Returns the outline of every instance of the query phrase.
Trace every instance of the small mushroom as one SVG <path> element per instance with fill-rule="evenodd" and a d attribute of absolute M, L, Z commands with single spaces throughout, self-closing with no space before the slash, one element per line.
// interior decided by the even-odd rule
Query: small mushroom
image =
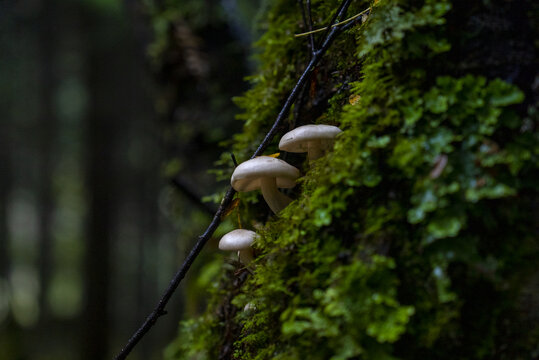
<path fill-rule="evenodd" d="M 311 161 L 315 160 L 323 156 L 324 152 L 330 149 L 333 145 L 335 136 L 341 132 L 342 132 L 338 127 L 329 125 L 306 125 L 297 128 L 285 134 L 281 139 L 279 145 L 279 149 L 284 151 L 298 153 L 307 152 L 308 160 Z"/>
<path fill-rule="evenodd" d="M 277 188 L 293 188 L 296 184 L 296 180 L 300 174 L 298 169 L 279 159 L 267 156 L 260 156 L 244 162 L 237 166 L 231 178 L 231 184 L 234 189 L 240 192 L 245 192 L 260 189 L 266 202 L 273 212 L 277 213 L 286 207 L 292 200 L 287 196 L 280 192 Z"/>
<path fill-rule="evenodd" d="M 238 251 L 239 260 L 246 265 L 250 263 L 254 258 L 253 250 L 251 246 L 258 235 L 253 231 L 241 229 L 237 229 L 230 232 L 223 236 L 219 242 L 219 249 L 227 251 Z"/>

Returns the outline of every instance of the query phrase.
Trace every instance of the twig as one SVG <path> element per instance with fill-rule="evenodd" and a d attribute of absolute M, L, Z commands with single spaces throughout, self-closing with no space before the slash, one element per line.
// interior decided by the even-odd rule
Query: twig
<path fill-rule="evenodd" d="M 300 7 L 304 25 L 308 30 L 310 32 L 309 36 L 310 46 L 311 53 L 315 54 L 314 53 L 316 50 L 314 42 L 314 37 L 312 31 L 312 19 L 310 7 L 310 0 L 307 0 L 307 5 L 309 18 L 308 22 L 307 17 L 303 0 L 298 0 Z"/>
<path fill-rule="evenodd" d="M 306 3 L 307 12 L 308 18 L 308 30 L 311 31 L 313 30 L 313 24 L 311 6 L 311 0 L 307 0 Z M 312 35 L 311 38 L 313 49 L 314 52 L 316 49 L 314 43 L 314 35 Z"/>
<path fill-rule="evenodd" d="M 234 154 L 234 153 L 231 152 L 230 155 L 235 167 L 239 166 L 238 165 L 236 158 Z"/>
<path fill-rule="evenodd" d="M 300 116 L 300 112 L 302 107 L 305 102 L 305 94 L 307 86 L 304 84 L 297 99 L 294 107 L 292 123 L 290 125 L 289 130 L 293 130 L 296 126 L 297 120 L 298 120 Z"/>
<path fill-rule="evenodd" d="M 332 27 L 319 50 L 317 50 L 291 92 L 272 127 L 255 152 L 251 157 L 251 159 L 261 154 L 269 144 L 276 132 L 280 124 L 289 111 L 291 106 L 297 97 L 303 84 L 304 84 L 310 75 L 311 71 L 331 44 L 338 32 L 339 27 Z M 337 14 L 337 18 L 339 18 L 346 12 L 351 0 L 344 0 Z"/>
<path fill-rule="evenodd" d="M 371 8 L 367 8 L 361 12 L 347 19 L 337 23 L 331 25 L 331 28 L 339 26 L 348 23 L 361 17 L 362 15 L 370 13 Z M 306 36 L 308 35 L 312 37 L 312 35 L 316 33 L 321 32 L 328 29 L 328 27 L 325 27 L 314 30 L 311 30 L 307 32 L 296 34 L 293 36 L 298 37 Z"/>
<path fill-rule="evenodd" d="M 216 211 L 213 207 L 206 203 L 202 201 L 198 195 L 194 193 L 194 192 L 187 184 L 183 179 L 178 177 L 171 179 L 171 183 L 176 189 L 180 191 L 190 200 L 195 204 L 202 210 L 203 210 L 208 214 L 212 216 L 214 215 Z"/>
<path fill-rule="evenodd" d="M 214 232 L 222 221 L 222 217 L 231 203 L 236 192 L 231 186 L 227 191 L 211 222 L 205 231 L 198 239 L 196 243 L 175 275 L 155 308 L 141 326 L 129 340 L 125 346 L 115 358 L 117 360 L 122 360 L 126 358 L 132 350 L 142 338 L 155 324 L 160 317 L 165 314 L 165 307 L 192 264 Z M 320 48 L 315 53 L 286 100 L 273 125 L 257 149 L 251 157 L 251 159 L 262 154 L 273 138 L 276 133 L 279 126 L 288 113 L 292 104 L 296 100 L 301 88 L 308 78 L 312 70 L 327 50 L 336 36 L 340 31 L 340 27 L 331 27 Z M 332 22 L 342 17 L 350 4 L 351 0 L 344 0 Z"/>
<path fill-rule="evenodd" d="M 347 4 L 343 1 L 340 5 L 338 9 L 326 27 L 326 30 L 322 38 L 322 39 L 326 39 L 329 35 L 330 31 L 333 27 L 332 25 L 339 22 L 341 14 L 343 14 L 343 9 L 345 10 L 344 13 L 346 12 L 345 6 L 346 8 L 351 4 Z"/>

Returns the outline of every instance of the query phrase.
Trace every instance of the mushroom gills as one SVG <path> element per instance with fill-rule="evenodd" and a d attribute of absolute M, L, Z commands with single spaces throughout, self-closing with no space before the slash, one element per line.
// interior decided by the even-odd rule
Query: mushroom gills
<path fill-rule="evenodd" d="M 278 213 L 288 205 L 292 200 L 292 199 L 280 192 L 277 187 L 275 178 L 260 178 L 261 191 L 263 196 L 266 202 L 270 208 L 274 213 Z"/>

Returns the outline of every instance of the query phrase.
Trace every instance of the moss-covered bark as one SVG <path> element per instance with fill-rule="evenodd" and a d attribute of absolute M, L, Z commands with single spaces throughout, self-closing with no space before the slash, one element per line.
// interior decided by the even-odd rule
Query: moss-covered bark
<path fill-rule="evenodd" d="M 259 195 L 240 194 L 243 227 L 258 227 L 262 238 L 256 244 L 257 257 L 252 274 L 223 265 L 229 271 L 213 289 L 213 298 L 203 317 L 185 322 L 177 339 L 167 351 L 169 359 L 527 359 L 539 357 L 538 233 L 537 229 L 538 163 L 536 47 L 532 41 L 536 36 L 537 5 L 532 1 L 379 0 L 365 23 L 341 35 L 320 65 L 283 131 L 305 123 L 336 124 L 344 130 L 331 153 L 309 166 L 301 155 L 287 155 L 285 159 L 303 170 L 301 185 L 291 194 L 296 200 L 277 217 L 269 214 Z M 246 123 L 243 132 L 235 136 L 233 148 L 240 161 L 248 158 L 272 122 L 280 106 L 308 59 L 307 40 L 291 36 L 303 30 L 296 0 L 278 0 L 268 15 L 267 31 L 258 43 L 260 67 L 252 79 L 253 88 L 236 102 L 243 110 L 239 118 Z M 338 5 L 337 1 L 313 1 L 313 16 L 317 28 L 326 22 Z M 348 12 L 353 15 L 372 5 L 366 1 L 355 1 Z"/>

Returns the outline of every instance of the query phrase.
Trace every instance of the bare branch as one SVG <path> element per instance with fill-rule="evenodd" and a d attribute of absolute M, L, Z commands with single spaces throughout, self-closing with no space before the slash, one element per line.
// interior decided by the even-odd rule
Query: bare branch
<path fill-rule="evenodd" d="M 346 11 L 350 4 L 350 2 L 344 1 L 340 4 L 340 5 L 337 11 L 332 18 L 329 23 L 325 28 L 325 32 L 322 38 L 324 40 L 328 38 L 330 32 L 333 27 L 334 24 L 338 23 L 338 22 L 341 17 Z"/>
<path fill-rule="evenodd" d="M 308 0 L 306 2 L 307 13 L 308 17 L 308 30 L 311 31 L 313 30 L 313 24 L 311 6 L 311 2 L 312 1 Z M 313 51 L 317 50 L 314 47 L 314 34 L 311 38 L 311 40 L 313 43 Z"/>
<path fill-rule="evenodd" d="M 230 155 L 235 167 L 239 166 L 238 165 L 235 155 L 232 153 L 230 153 Z"/>
<path fill-rule="evenodd" d="M 288 113 L 292 104 L 296 99 L 303 85 L 310 76 L 311 72 L 314 67 L 320 60 L 331 44 L 336 36 L 340 31 L 340 27 L 328 27 L 329 31 L 324 40 L 319 50 L 316 51 L 306 68 L 298 80 L 278 115 L 272 127 L 255 152 L 251 157 L 251 159 L 262 154 L 262 153 L 267 147 L 277 131 L 278 128 L 282 121 Z M 350 4 L 351 0 L 344 0 L 339 9 L 339 10 L 334 18 L 337 19 L 341 18 Z M 336 20 L 332 20 L 333 23 Z"/>
<path fill-rule="evenodd" d="M 308 30 L 310 46 L 311 53 L 313 54 L 317 51 L 316 50 L 314 42 L 314 36 L 312 30 L 312 18 L 310 8 L 310 2 L 309 0 L 307 1 L 308 15 L 308 19 L 307 17 L 305 7 L 303 0 L 298 0 L 300 7 L 304 25 L 307 30 Z M 309 22 L 308 20 L 309 17 Z"/>

